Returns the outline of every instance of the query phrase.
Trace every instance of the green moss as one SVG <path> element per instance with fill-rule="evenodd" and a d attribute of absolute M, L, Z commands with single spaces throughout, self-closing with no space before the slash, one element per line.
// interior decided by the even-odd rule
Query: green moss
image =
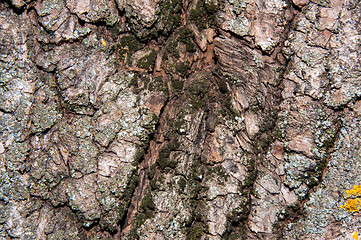
<path fill-rule="evenodd" d="M 117 45 L 117 47 L 119 55 L 120 60 L 124 62 L 124 61 L 129 65 L 133 64 L 132 63 L 130 58 L 134 53 L 142 48 L 143 48 L 143 44 L 140 43 L 137 39 L 137 38 L 132 35 L 129 35 L 122 37 Z"/>
<path fill-rule="evenodd" d="M 148 179 L 150 180 L 154 178 L 156 171 L 156 166 L 155 165 L 151 165 L 148 172 Z"/>
<path fill-rule="evenodd" d="M 149 190 L 145 195 L 142 200 L 141 207 L 144 210 L 155 210 L 155 205 L 153 201 L 152 195 L 151 194 Z"/>
<path fill-rule="evenodd" d="M 138 87 L 139 83 L 138 80 L 139 80 L 137 75 L 134 75 L 130 80 L 128 84 L 128 88 L 131 88 L 133 93 L 137 94 L 141 91 L 140 90 Z"/>
<path fill-rule="evenodd" d="M 218 116 L 222 116 L 226 118 L 236 119 L 234 118 L 236 117 L 240 117 L 240 113 L 235 109 L 232 103 L 232 96 L 228 89 L 227 81 L 226 78 L 219 76 L 221 77 L 216 78 L 216 82 L 218 87 L 219 93 L 214 97 L 223 105 L 221 113 L 220 111 L 218 115 Z M 216 75 L 221 75 L 220 73 L 216 73 Z"/>
<path fill-rule="evenodd" d="M 187 90 L 188 96 L 189 94 L 190 102 L 191 104 L 193 109 L 202 109 L 206 110 L 207 105 L 208 100 L 209 102 L 209 97 L 208 95 L 210 87 L 209 82 L 207 76 L 201 76 L 197 78 L 188 86 Z"/>
<path fill-rule="evenodd" d="M 174 137 L 173 141 L 170 142 L 168 146 L 168 148 L 172 151 L 174 151 L 178 149 L 180 145 L 179 141 L 175 138 Z"/>
<path fill-rule="evenodd" d="M 281 228 L 280 225 L 281 225 L 280 223 L 285 221 L 288 222 L 293 222 L 295 221 L 304 215 L 304 212 L 300 204 L 298 203 L 293 204 L 295 205 L 288 206 L 284 209 L 282 209 L 277 213 L 278 223 L 273 226 L 275 228 L 273 229 Z"/>
<path fill-rule="evenodd" d="M 244 225 L 249 215 L 250 211 L 250 207 L 248 198 L 247 197 L 238 207 L 232 211 L 232 214 L 228 215 L 227 218 L 227 231 L 223 234 L 222 239 L 231 240 L 241 239 L 243 240 L 248 239 L 248 238 L 246 230 L 247 229 Z"/>
<path fill-rule="evenodd" d="M 220 177 L 220 178 L 225 180 L 226 181 L 228 180 L 229 176 L 224 170 L 222 166 L 220 165 L 218 166 L 217 166 L 213 168 L 209 169 L 209 173 Z"/>
<path fill-rule="evenodd" d="M 131 198 L 132 197 L 136 187 L 137 187 L 139 181 L 139 177 L 135 175 L 135 171 L 130 178 L 129 182 L 128 182 L 126 191 L 124 192 L 123 199 L 126 202 L 124 203 L 128 203 Z"/>
<path fill-rule="evenodd" d="M 177 50 L 178 43 L 177 39 L 173 39 L 175 40 L 170 41 L 170 43 L 166 45 L 163 57 L 164 60 L 168 60 L 170 56 L 175 57 L 173 58 L 179 59 L 180 57 L 178 49 Z"/>
<path fill-rule="evenodd" d="M 156 179 L 154 178 L 151 180 L 150 180 L 149 184 L 152 191 L 157 190 L 159 190 L 161 186 L 160 182 Z"/>
<path fill-rule="evenodd" d="M 195 52 L 196 50 L 196 49 L 195 45 L 193 41 L 194 37 L 194 34 L 190 29 L 186 28 L 183 28 L 178 31 L 179 36 L 179 41 L 186 45 L 186 51 L 189 52 Z"/>
<path fill-rule="evenodd" d="M 203 226 L 200 224 L 196 224 L 198 225 L 193 225 L 187 229 L 187 233 L 186 238 L 188 240 L 192 240 L 201 239 L 201 238 L 203 234 Z"/>
<path fill-rule="evenodd" d="M 316 168 L 316 177 L 321 179 L 323 174 L 324 169 L 327 167 L 327 156 L 324 156 L 318 164 Z"/>
<path fill-rule="evenodd" d="M 312 187 L 317 186 L 319 182 L 317 178 L 318 177 L 312 176 L 311 176 L 307 178 L 305 182 L 307 186 L 311 188 Z"/>
<path fill-rule="evenodd" d="M 167 148 L 162 149 L 159 153 L 159 157 L 156 162 L 159 167 L 163 170 L 168 167 L 170 168 L 174 168 L 178 165 L 177 164 L 176 162 L 171 160 L 170 157 L 170 153 L 171 153 L 170 149 L 166 147 Z"/>
<path fill-rule="evenodd" d="M 124 62 L 126 59 L 126 55 L 127 57 L 126 53 L 127 55 L 128 50 L 123 48 L 120 48 L 118 51 L 119 55 L 119 58 L 121 62 Z"/>
<path fill-rule="evenodd" d="M 181 77 L 184 78 L 188 76 L 191 68 L 190 63 L 187 59 L 187 62 L 180 62 L 175 65 L 175 69 L 177 73 L 178 72 Z"/>
<path fill-rule="evenodd" d="M 277 117 L 277 112 L 273 112 L 269 114 L 265 117 L 266 120 L 261 123 L 259 127 L 259 131 L 260 133 L 267 132 L 273 129 L 275 124 L 275 121 Z"/>
<path fill-rule="evenodd" d="M 164 95 L 168 97 L 169 95 L 169 91 L 167 83 L 164 81 L 162 76 L 157 76 L 146 84 L 145 82 L 145 84 L 148 90 L 152 92 L 155 91 L 160 91 L 164 93 Z"/>
<path fill-rule="evenodd" d="M 203 109 L 206 105 L 204 104 L 206 103 L 201 100 L 202 99 L 192 98 L 190 102 L 192 108 L 196 110 L 201 109 Z"/>
<path fill-rule="evenodd" d="M 121 23 L 119 22 L 117 23 L 113 25 L 115 26 L 112 26 L 106 25 L 107 30 L 111 33 L 112 38 L 117 38 L 123 31 L 122 26 L 121 28 Z"/>
<path fill-rule="evenodd" d="M 173 122 L 173 129 L 172 127 L 173 132 L 177 134 L 176 136 L 176 138 L 178 134 L 179 135 L 185 134 L 180 131 L 180 130 L 185 123 L 184 119 L 185 118 L 181 117 L 177 119 Z M 177 142 L 178 146 L 180 145 L 178 141 Z"/>
<path fill-rule="evenodd" d="M 175 78 L 172 78 L 171 80 L 172 88 L 173 88 L 175 92 L 181 92 L 183 88 L 184 82 L 183 80 Z"/>
<path fill-rule="evenodd" d="M 225 95 L 222 102 L 224 106 L 225 107 L 223 113 L 222 111 L 223 116 L 232 116 L 233 118 L 237 116 L 238 116 L 239 118 L 240 114 L 234 107 L 232 103 L 232 97 L 229 92 L 229 94 L 225 94 Z"/>
<path fill-rule="evenodd" d="M 159 156 L 156 162 L 156 164 L 161 168 L 159 169 L 164 170 L 168 167 L 171 168 L 175 168 L 177 166 L 177 162 L 170 160 L 170 155 L 171 151 L 170 148 L 166 147 L 165 147 L 159 151 Z"/>
<path fill-rule="evenodd" d="M 239 207 L 238 207 L 232 211 L 232 214 L 228 215 L 227 218 L 230 222 L 234 225 L 238 224 L 247 219 L 250 212 L 249 204 L 248 200 L 241 203 Z"/>
<path fill-rule="evenodd" d="M 161 22 L 165 25 L 161 33 L 163 35 L 167 36 L 172 33 L 174 29 L 180 26 L 181 20 L 182 1 L 176 0 L 162 0 L 158 2 L 158 3 L 160 11 L 159 16 Z"/>
<path fill-rule="evenodd" d="M 191 216 L 188 220 L 186 224 L 187 227 L 185 229 L 186 239 L 201 239 L 202 235 L 208 232 L 208 227 L 204 218 L 204 213 L 207 208 L 207 203 L 203 200 L 200 199 L 200 196 L 203 196 L 202 189 L 202 180 L 205 173 L 199 159 L 194 159 L 194 161 L 190 167 L 188 171 L 186 180 L 182 178 L 178 180 L 179 189 L 185 189 L 187 186 L 187 194 L 190 198 L 190 203 L 189 208 L 191 212 Z M 183 190 L 179 191 L 184 192 Z"/>
<path fill-rule="evenodd" d="M 194 37 L 194 34 L 190 29 L 186 28 L 181 28 L 177 33 L 174 39 L 168 43 L 165 49 L 163 57 L 164 60 L 168 60 L 170 56 L 178 60 L 180 57 L 178 49 L 177 51 L 178 44 L 179 42 L 185 44 L 187 53 L 188 52 L 194 52 L 197 50 L 193 41 Z"/>
<path fill-rule="evenodd" d="M 143 57 L 137 61 L 136 65 L 139 67 L 144 68 L 142 69 L 152 70 L 154 67 L 157 54 L 155 50 L 152 50 L 149 54 Z"/>
<path fill-rule="evenodd" d="M 230 232 L 226 232 L 222 237 L 224 237 L 221 239 L 230 240 L 244 240 L 248 239 L 248 237 L 246 231 L 245 232 L 246 227 L 244 226 L 240 226 L 234 230 Z"/>
<path fill-rule="evenodd" d="M 192 165 L 190 166 L 187 181 L 187 186 L 189 186 L 189 197 L 192 199 L 197 199 L 197 197 L 200 193 L 202 190 L 202 185 L 201 183 L 203 178 L 205 174 L 205 172 L 201 165 L 199 160 L 195 159 Z M 200 203 L 196 201 L 195 205 L 199 205 Z"/>
<path fill-rule="evenodd" d="M 292 205 L 286 208 L 288 209 L 285 211 L 293 212 L 294 215 L 297 216 L 303 215 L 303 212 L 301 207 L 299 203 L 296 203 Z"/>
<path fill-rule="evenodd" d="M 253 186 L 254 183 L 256 178 L 256 174 L 255 163 L 254 159 L 250 159 L 248 165 L 247 164 L 248 175 L 245 181 L 245 187 L 249 187 Z"/>
<path fill-rule="evenodd" d="M 326 151 L 332 148 L 336 139 L 336 136 L 334 135 L 328 138 L 324 141 L 323 142 L 323 146 Z"/>
<path fill-rule="evenodd" d="M 143 225 L 146 220 L 154 217 L 155 204 L 154 203 L 150 190 L 148 189 L 145 194 L 142 200 L 141 205 L 140 211 L 136 213 L 133 223 L 133 226 L 128 235 L 129 240 L 130 239 L 140 239 L 138 238 L 137 229 L 142 225 Z"/>
<path fill-rule="evenodd" d="M 315 3 L 323 7 L 328 7 L 330 3 L 330 0 L 316 0 Z"/>
<path fill-rule="evenodd" d="M 284 77 L 285 71 L 285 67 L 281 66 L 283 67 L 278 67 L 276 70 L 276 71 L 278 74 L 278 78 L 276 79 L 275 86 L 279 86 L 279 85 Z"/>
<path fill-rule="evenodd" d="M 120 46 L 124 48 L 124 47 L 128 48 L 128 51 L 132 53 L 133 53 L 139 50 L 143 47 L 143 44 L 140 43 L 135 36 L 131 35 L 129 35 L 122 37 L 120 40 Z"/>
<path fill-rule="evenodd" d="M 228 92 L 228 88 L 226 79 L 222 78 L 218 78 L 217 80 L 217 84 L 220 92 L 223 94 L 229 93 Z"/>
<path fill-rule="evenodd" d="M 273 138 L 275 139 L 282 140 L 283 138 L 281 128 L 280 130 L 279 126 L 276 126 L 273 130 Z"/>
<path fill-rule="evenodd" d="M 186 180 L 184 178 L 180 178 L 178 182 L 179 187 L 181 191 L 182 192 L 183 192 L 186 186 Z"/>
<path fill-rule="evenodd" d="M 198 28 L 200 30 L 206 29 L 206 28 L 215 26 L 215 18 L 214 14 L 218 11 L 218 7 L 219 6 L 215 5 L 211 0 L 210 3 L 206 3 L 205 0 L 198 0 L 196 7 L 190 11 L 190 20 L 192 20 Z"/>
<path fill-rule="evenodd" d="M 201 76 L 193 81 L 187 89 L 190 94 L 194 96 L 199 96 L 202 98 L 206 97 L 209 91 L 209 82 L 207 77 L 205 76 Z"/>
<path fill-rule="evenodd" d="M 128 235 L 128 239 L 139 239 L 138 232 L 137 234 L 137 229 L 139 229 L 147 219 L 154 217 L 152 216 L 147 216 L 147 214 L 145 213 L 139 212 L 137 213 L 136 213 L 134 218 L 133 225 L 132 229 L 130 230 Z"/>
<path fill-rule="evenodd" d="M 268 136 L 262 137 L 260 138 L 261 144 L 261 148 L 265 151 L 266 151 L 272 142 L 273 139 L 272 136 L 266 135 Z"/>
<path fill-rule="evenodd" d="M 137 147 L 137 148 L 134 161 L 133 164 L 133 165 L 138 166 L 138 165 L 144 158 L 144 149 L 142 147 L 138 146 Z"/>

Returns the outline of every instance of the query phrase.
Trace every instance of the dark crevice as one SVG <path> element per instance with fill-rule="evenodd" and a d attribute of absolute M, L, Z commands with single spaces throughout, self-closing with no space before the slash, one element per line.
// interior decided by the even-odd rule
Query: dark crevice
<path fill-rule="evenodd" d="M 20 15 L 24 12 L 28 10 L 28 8 L 32 7 L 35 4 L 31 2 L 29 3 L 25 3 L 21 8 L 17 8 L 16 6 L 12 4 L 10 0 L 4 0 L 4 2 L 2 3 L 0 3 L 1 5 L 5 5 L 1 8 L 10 8 L 15 14 Z"/>
<path fill-rule="evenodd" d="M 125 10 L 120 8 L 119 3 L 118 5 L 118 1 L 113 1 L 115 5 L 120 17 L 126 16 L 125 15 Z"/>
<path fill-rule="evenodd" d="M 13 111 L 8 111 L 2 108 L 0 108 L 0 112 L 4 113 L 5 114 L 12 114 L 15 112 Z M 0 85 L 0 87 L 1 87 L 1 86 Z"/>
<path fill-rule="evenodd" d="M 309 200 L 311 194 L 315 189 L 318 186 L 322 183 L 323 177 L 327 169 L 327 166 L 330 159 L 330 155 L 333 151 L 334 145 L 339 137 L 342 126 L 342 120 L 337 122 L 336 129 L 334 136 L 331 140 L 327 147 L 326 151 L 326 155 L 323 159 L 319 159 L 318 168 L 320 169 L 316 172 L 321 172 L 320 178 L 317 182 L 309 184 L 309 189 L 306 197 L 301 200 L 298 200 L 296 204 L 287 207 L 285 211 L 285 220 L 279 220 L 274 228 L 274 232 L 277 234 L 278 232 L 278 239 L 283 239 L 282 235 L 285 230 L 285 227 L 290 223 L 296 222 L 303 217 L 304 211 L 304 207 L 305 203 Z M 287 38 L 289 33 L 292 31 L 297 31 L 294 26 L 295 17 L 302 12 L 302 8 L 297 6 L 291 1 L 287 1 L 289 6 L 297 13 L 293 15 L 292 19 L 288 25 L 287 35 L 284 35 L 285 37 L 282 42 L 282 48 L 283 48 L 284 42 Z M 286 58 L 285 70 L 283 70 L 283 74 L 287 72 L 287 70 L 292 62 L 291 57 Z M 344 110 L 345 106 L 338 108 L 331 108 L 323 104 L 327 107 L 341 114 Z M 309 96 L 311 99 L 316 100 L 311 96 Z M 340 114 L 338 118 L 342 117 Z M 321 100 L 323 103 L 325 102 Z"/>
<path fill-rule="evenodd" d="M 291 62 L 291 58 L 286 58 L 284 64 L 275 59 L 276 63 L 282 66 L 283 68 L 279 75 L 279 82 L 276 86 L 262 83 L 267 90 L 271 89 L 275 102 L 271 104 L 258 103 L 264 112 L 268 111 L 273 113 L 268 116 L 270 120 L 265 128 L 260 130 L 260 133 L 251 139 L 253 143 L 252 165 L 248 170 L 250 181 L 242 190 L 248 194 L 247 210 L 241 220 L 232 222 L 227 234 L 238 231 L 243 228 L 250 232 L 246 224 L 249 219 L 252 208 L 252 198 L 254 195 L 255 182 L 260 172 L 260 166 L 270 147 L 277 139 L 273 134 L 278 125 L 278 116 L 280 103 L 284 100 L 280 94 L 285 79 L 286 71 L 290 66 Z M 163 122 L 166 118 L 167 110 L 185 96 L 187 89 L 183 89 L 178 92 L 173 93 L 165 101 L 160 110 L 159 119 L 155 126 L 155 131 L 149 134 L 149 143 L 143 147 L 144 153 L 137 163 L 139 167 L 130 178 L 128 185 L 133 184 L 133 179 L 137 177 L 136 187 L 130 193 L 130 199 L 126 204 L 124 213 L 118 225 L 120 230 L 115 234 L 121 234 L 134 223 L 134 217 L 142 200 L 146 194 L 150 181 L 148 178 L 151 166 L 149 162 L 152 154 L 155 155 L 151 148 L 153 144 L 159 145 L 164 143 L 157 142 L 157 137 L 162 134 Z M 266 52 L 252 45 L 252 43 L 230 31 L 225 31 L 240 42 L 242 47 L 246 47 L 258 52 L 264 56 L 274 56 L 282 51 L 285 41 L 294 29 L 294 19 L 297 14 L 293 14 L 292 18 L 288 23 L 282 36 L 279 45 L 271 52 Z M 74 111 L 70 109 L 64 101 L 56 74 L 55 70 L 46 74 L 52 74 L 52 78 L 56 85 L 56 89 L 57 103 L 63 116 L 63 120 L 72 115 L 78 115 Z M 225 78 L 215 69 L 220 63 L 216 55 L 212 64 L 212 71 L 215 78 L 212 87 L 216 86 L 221 93 L 218 94 L 224 98 L 231 94 L 229 90 L 230 85 L 222 86 L 220 79 Z M 205 140 L 215 130 L 207 125 L 213 111 L 210 101 L 200 108 L 205 111 L 201 125 L 205 125 L 205 135 L 204 140 L 201 144 L 204 150 Z M 342 120 L 336 127 L 335 136 L 330 143 L 326 151 L 326 158 L 321 160 L 324 166 L 322 169 L 322 177 L 327 169 L 327 166 L 336 141 L 339 137 L 342 126 Z M 157 53 L 163 55 L 166 46 L 172 40 L 179 29 L 187 26 L 179 26 L 172 30 L 170 34 L 164 36 L 163 42 L 159 41 L 156 45 L 161 48 Z M 10 0 L 6 0 L 5 3 L 0 4 L 10 8 L 17 14 L 22 14 L 25 10 L 29 11 L 34 8 L 27 4 L 23 8 L 18 9 L 12 5 Z M 296 215 L 289 221 L 281 223 L 283 224 L 299 220 L 300 210 L 308 199 L 308 198 L 299 203 L 299 208 L 293 205 L 290 210 Z M 48 134 L 58 124 L 60 120 L 56 121 L 53 126 L 40 132 L 31 132 L 27 140 L 35 136 Z M 197 227 L 205 223 L 200 219 L 195 219 L 185 224 L 186 228 Z M 198 70 L 193 69 L 196 64 L 201 62 L 201 67 L 204 67 L 201 61 L 203 59 L 191 62 L 192 68 L 186 78 L 192 78 Z M 300 13 L 302 9 L 294 4 L 291 0 L 287 0 L 287 4 L 293 13 Z M 107 27 L 105 21 L 99 21 L 90 23 L 92 25 L 100 31 Z M 195 202 L 194 212 L 201 203 L 203 199 L 199 193 L 191 198 Z M 347 104 L 339 107 L 328 107 L 341 115 L 348 108 Z M 68 208 L 75 214 L 80 213 L 71 209 L 67 202 L 65 205 L 53 207 L 55 209 Z M 211 166 L 201 161 L 201 158 L 194 157 L 193 162 L 200 161 L 201 168 Z M 82 26 L 88 23 L 80 19 L 77 15 L 71 14 L 78 19 L 78 23 Z M 119 14 L 124 18 L 125 12 L 116 3 Z M 50 46 L 59 45 L 70 42 L 63 40 L 56 44 L 45 44 Z M 69 41 L 74 43 L 81 42 L 86 36 L 77 39 Z M 152 36 L 147 42 L 153 45 L 156 37 Z M 309 189 L 309 194 L 322 182 L 321 178 L 317 185 Z M 149 75 L 154 76 L 157 74 L 155 68 Z M 88 228 L 83 229 L 90 230 L 94 225 L 99 224 L 96 220 L 93 225 Z M 189 176 L 182 174 L 176 174 L 184 177 L 188 181 Z M 198 135 L 202 135 L 202 127 L 199 127 Z M 50 34 L 41 24 L 39 24 L 40 28 Z M 182 15 L 185 15 L 186 8 L 183 6 Z M 184 150 L 176 149 L 171 151 L 187 152 Z M 39 66 L 37 67 L 39 71 L 46 71 Z M 11 113 L 4 110 L 0 109 L 1 113 Z M 262 92 L 259 92 L 265 100 L 266 97 Z M 201 52 L 199 47 L 196 43 L 198 53 Z M 87 107 L 93 107 L 94 112 L 97 110 L 92 105 Z M 360 100 L 361 96 L 352 100 Z M 186 19 L 181 19 L 185 25 Z M 196 100 L 204 101 L 202 97 Z M 197 140 L 202 140 L 202 137 L 197 137 Z M 67 167 L 70 173 L 69 161 Z M 167 138 L 166 143 L 172 142 Z M 204 187 L 201 181 L 200 186 Z M 44 201 L 41 197 L 36 197 Z"/>
<path fill-rule="evenodd" d="M 139 179 L 137 186 L 134 191 L 131 195 L 132 195 L 131 199 L 119 224 L 120 228 L 120 235 L 124 233 L 124 231 L 127 227 L 131 226 L 138 209 L 137 209 L 140 203 L 144 196 L 146 190 L 146 186 L 149 186 L 148 180 L 149 162 L 146 162 L 150 157 L 151 152 L 150 151 L 151 144 L 156 141 L 156 135 L 158 134 L 160 127 L 160 122 L 162 121 L 165 110 L 170 100 L 168 97 L 160 110 L 159 118 L 158 122 L 155 126 L 155 131 L 149 135 L 149 143 L 144 150 L 144 155 L 140 160 L 138 165 L 139 167 L 138 171 L 139 171 L 137 175 Z"/>
<path fill-rule="evenodd" d="M 324 176 L 327 170 L 331 156 L 334 150 L 335 143 L 339 140 L 343 123 L 341 119 L 342 117 L 342 112 L 337 116 L 338 120 L 335 125 L 336 125 L 336 130 L 332 138 L 326 147 L 326 154 L 323 159 L 321 159 L 317 166 L 317 171 L 316 175 L 319 179 L 318 181 L 308 185 L 309 189 L 306 196 L 301 200 L 299 200 L 296 204 L 286 207 L 285 220 L 279 220 L 277 224 L 278 225 L 276 230 L 280 233 L 280 239 L 283 239 L 282 234 L 287 226 L 288 224 L 296 222 L 302 218 L 304 214 L 304 206 L 310 199 L 311 194 L 316 190 L 316 188 L 322 184 Z"/>
<path fill-rule="evenodd" d="M 291 6 L 292 9 L 300 13 L 302 13 L 302 7 L 300 7 L 294 4 L 295 3 L 291 0 L 286 0 L 288 6 Z"/>
<path fill-rule="evenodd" d="M 244 220 L 234 225 L 230 233 L 239 229 L 247 229 L 246 231 L 252 235 L 254 235 L 248 227 L 248 224 L 242 225 L 249 221 L 249 219 L 253 204 L 252 199 L 254 192 L 256 180 L 259 174 L 259 168 L 265 158 L 270 146 L 277 140 L 277 136 L 274 134 L 277 129 L 278 123 L 278 116 L 282 99 L 281 93 L 283 84 L 285 78 L 286 70 L 291 63 L 291 58 L 286 59 L 286 63 L 281 63 L 276 60 L 282 69 L 279 74 L 279 78 L 277 86 L 266 85 L 267 89 L 271 88 L 272 89 L 278 88 L 278 91 L 270 91 L 274 93 L 274 101 L 271 106 L 266 106 L 265 111 L 268 107 L 268 115 L 264 123 L 263 121 L 264 127 L 260 126 L 260 132 L 252 139 L 253 145 L 253 160 L 254 162 L 249 170 L 249 181 L 250 185 L 246 186 L 248 193 L 248 211 Z M 293 14 L 292 19 L 287 24 L 279 43 L 271 53 L 260 50 L 263 55 L 276 57 L 278 53 L 282 51 L 285 42 L 293 28 L 293 24 L 296 14 Z M 230 34 L 240 40 L 239 36 L 238 36 L 230 32 Z M 252 48 L 246 40 L 245 44 L 254 50 L 254 45 Z M 293 13 L 293 9 L 292 4 L 288 4 L 288 5 Z M 261 234 L 256 234 L 260 237 L 268 237 Z"/>

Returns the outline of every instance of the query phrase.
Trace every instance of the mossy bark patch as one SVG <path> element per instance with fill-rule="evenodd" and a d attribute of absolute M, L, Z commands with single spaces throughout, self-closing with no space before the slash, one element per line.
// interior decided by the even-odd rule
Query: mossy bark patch
<path fill-rule="evenodd" d="M 147 70 L 152 70 L 154 67 L 155 62 L 157 54 L 158 53 L 154 50 L 152 50 L 149 54 L 139 59 L 136 64 L 137 66 Z"/>

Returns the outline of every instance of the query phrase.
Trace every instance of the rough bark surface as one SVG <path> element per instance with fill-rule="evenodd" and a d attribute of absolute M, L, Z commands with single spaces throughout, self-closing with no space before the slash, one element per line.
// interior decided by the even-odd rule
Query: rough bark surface
<path fill-rule="evenodd" d="M 0 2 L 0 239 L 213 239 L 349 239 L 360 226 L 358 213 L 351 214 L 339 207 L 345 203 L 345 190 L 361 182 L 361 63 L 359 59 L 361 36 L 361 3 L 357 0 L 138 0 L 8 0 Z"/>

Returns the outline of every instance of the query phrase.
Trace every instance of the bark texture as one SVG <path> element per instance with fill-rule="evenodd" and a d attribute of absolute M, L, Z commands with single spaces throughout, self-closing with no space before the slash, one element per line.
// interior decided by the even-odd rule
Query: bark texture
<path fill-rule="evenodd" d="M 351 214 L 339 207 L 345 203 L 345 191 L 361 181 L 361 65 L 359 57 L 361 50 L 361 3 L 356 0 L 80 0 L 9 0 L 0 2 L 0 239 L 152 239 L 156 240 L 177 239 L 349 239 L 360 226 L 358 213 Z"/>

